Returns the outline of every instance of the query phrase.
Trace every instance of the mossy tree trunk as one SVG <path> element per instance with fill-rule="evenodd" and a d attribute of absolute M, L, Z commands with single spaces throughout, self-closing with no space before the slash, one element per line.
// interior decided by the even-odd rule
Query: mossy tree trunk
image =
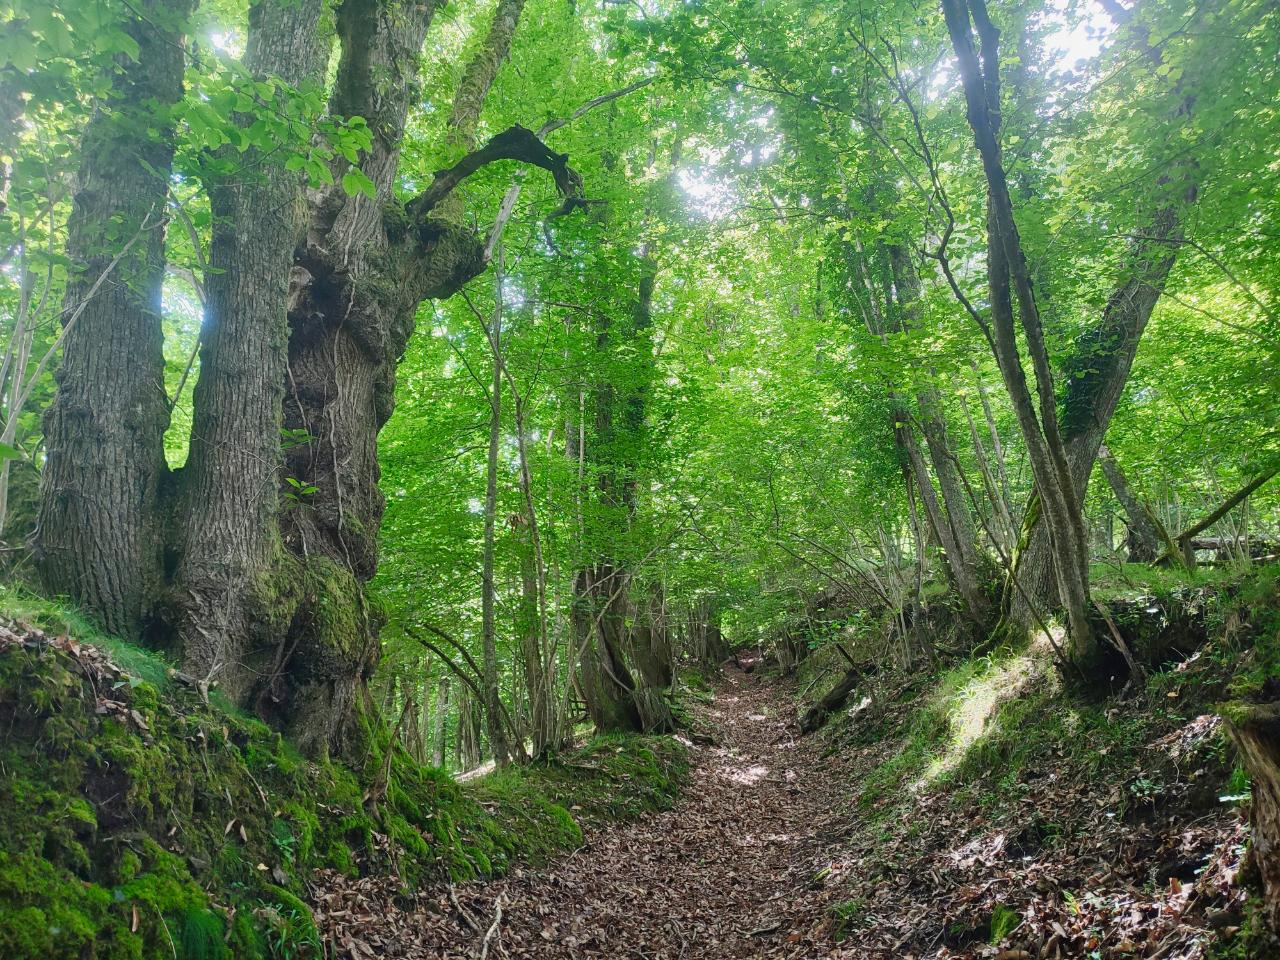
<path fill-rule="evenodd" d="M 1042 510 L 1057 560 L 1055 567 L 1059 596 L 1066 611 L 1072 657 L 1083 664 L 1096 657 L 1096 638 L 1089 618 L 1088 543 L 1083 518 L 1082 501 L 1072 481 L 1058 419 L 1054 378 L 1046 348 L 1040 312 L 1015 219 L 1001 148 L 1001 99 L 999 69 L 999 32 L 989 19 L 983 0 L 943 0 L 942 7 L 956 56 L 967 105 L 967 115 L 987 183 L 987 271 L 990 319 L 974 314 L 986 334 L 1012 402 L 1042 504 Z M 1017 328 L 1021 327 L 1034 372 L 1036 395 L 1034 401 L 1023 370 Z M 981 48 L 981 60 L 975 44 L 975 33 Z"/>
<path fill-rule="evenodd" d="M 1268 923 L 1272 930 L 1280 933 L 1280 700 L 1266 703 L 1236 703 L 1228 710 L 1229 728 L 1252 780 L 1252 803 L 1250 809 L 1251 842 L 1250 856 L 1258 871 L 1263 891 L 1263 903 Z"/>
<path fill-rule="evenodd" d="M 156 110 L 172 106 L 182 97 L 183 41 L 192 4 L 145 1 L 125 21 L 124 30 L 138 45 L 137 59 L 122 59 L 84 134 L 66 251 L 73 268 L 65 291 L 65 335 L 55 397 L 43 421 L 47 453 L 35 550 L 45 586 L 93 612 L 108 631 L 131 638 L 141 635 L 163 585 L 160 499 L 166 475 L 162 438 L 169 422 L 169 403 L 165 392 L 161 306 L 167 197 L 174 148 L 172 127 L 155 121 Z M 16 110 L 16 97 L 0 111 Z"/>
<path fill-rule="evenodd" d="M 623 655 L 628 581 L 626 572 L 603 561 L 578 572 L 575 578 L 572 617 L 572 644 L 582 651 L 580 663 L 580 684 L 588 715 L 598 730 L 632 732 L 643 730 L 643 722 L 636 701 L 636 683 Z"/>
<path fill-rule="evenodd" d="M 307 193 L 299 176 L 283 168 L 288 151 L 245 151 L 233 175 L 210 177 L 208 188 L 214 216 L 207 309 L 190 454 L 171 505 L 158 503 L 167 410 L 157 306 L 162 265 L 159 231 L 141 232 L 119 257 L 131 281 L 92 303 L 93 312 L 64 362 L 66 387 L 51 416 L 52 459 L 41 508 L 50 519 L 41 544 L 51 586 L 75 596 L 111 630 L 136 634 L 157 604 L 164 548 L 172 559 L 157 640 L 179 647 L 187 671 L 277 723 L 310 753 L 357 752 L 365 734 L 354 709 L 376 660 L 380 617 L 363 590 L 375 570 L 383 499 L 378 489 L 377 434 L 393 410 L 396 368 L 423 299 L 447 297 L 486 267 L 485 245 L 472 231 L 436 213 L 466 176 L 494 161 L 516 159 L 549 170 L 571 209 L 581 183 L 566 161 L 521 126 L 508 129 L 437 174 L 424 192 L 404 205 L 392 193 L 406 117 L 418 97 L 417 63 L 438 0 L 342 0 L 335 13 L 341 54 L 328 108 L 334 118 L 363 117 L 372 141 L 356 160 L 365 189 L 349 195 L 341 183 L 352 167 L 340 154 L 332 162 L 333 185 Z M 94 238 L 82 230 L 141 223 L 164 204 L 173 138 L 163 129 L 145 142 L 115 140 L 105 126 L 86 163 L 94 189 L 84 191 L 75 243 L 120 254 L 122 242 L 115 233 Z M 244 63 L 250 73 L 300 88 L 322 83 L 333 34 L 320 0 L 265 0 L 252 6 Z M 147 29 L 136 23 L 141 59 L 125 72 L 120 103 L 173 102 L 180 92 L 182 43 L 146 33 L 176 8 L 148 8 Z M 510 43 L 512 4 L 506 3 L 498 57 L 489 56 L 464 101 L 481 102 Z M 68 510 L 67 500 L 101 488 L 105 494 L 84 509 Z"/>
<path fill-rule="evenodd" d="M 1175 262 L 1181 231 L 1181 211 L 1195 200 L 1194 185 L 1187 185 L 1178 201 L 1164 204 L 1156 213 L 1145 232 L 1149 238 L 1131 242 L 1124 276 L 1113 290 L 1097 324 L 1080 338 L 1065 366 L 1069 376 L 1064 394 L 1062 428 L 1071 479 L 1076 497 L 1083 499 L 1107 430 L 1126 385 L 1140 340 Z M 1047 525 L 1033 512 L 1023 533 L 1025 544 L 1018 556 L 1017 574 L 1023 589 L 1010 597 L 1010 610 L 1016 621 L 1029 624 L 1034 618 L 1030 603 L 1043 610 L 1057 607 L 1054 554 Z"/>
<path fill-rule="evenodd" d="M 1163 293 L 1185 237 L 1185 221 L 1198 200 L 1198 166 L 1195 155 L 1178 151 L 1171 166 L 1162 168 L 1143 201 L 1145 221 L 1129 240 L 1121 274 L 1096 324 L 1082 333 L 1063 366 L 1066 381 L 1062 406 L 1061 427 L 1072 490 L 1082 502 L 1110 422 L 1127 385 L 1135 355 L 1153 311 Z M 1058 571 L 1049 527 L 1033 512 L 1028 515 L 1022 535 L 1024 543 L 1018 555 L 1017 576 L 1021 587 L 1007 599 L 1014 621 L 1028 625 L 1035 618 L 1034 605 L 1042 610 L 1056 606 L 1053 587 Z M 1163 45 L 1151 43 L 1148 29 L 1135 8 L 1106 3 L 1106 9 L 1120 27 L 1127 30 L 1154 73 L 1160 74 L 1165 58 Z M 1197 85 L 1184 71 L 1177 71 L 1170 87 L 1169 135 L 1182 131 L 1193 114 L 1195 96 L 1184 91 Z"/>
<path fill-rule="evenodd" d="M 340 184 L 349 167 L 335 159 L 334 186 L 313 193 L 304 243 L 294 263 L 290 290 L 288 365 L 284 426 L 306 440 L 288 450 L 284 474 L 312 492 L 283 515 L 285 547 L 307 567 L 320 563 L 329 596 L 316 598 L 343 609 L 337 616 L 298 617 L 273 694 L 295 736 L 304 743 L 341 743 L 352 697 L 376 662 L 379 619 L 364 598 L 364 585 L 376 572 L 377 536 L 385 504 L 378 486 L 377 436 L 394 408 L 396 366 L 413 332 L 417 309 L 424 300 L 448 297 L 487 266 L 484 244 L 470 229 L 437 215 L 460 181 L 488 163 L 511 158 L 550 170 L 563 193 L 573 194 L 580 183 L 563 156 L 550 151 L 527 129 L 511 127 L 436 176 L 428 189 L 404 205 L 396 201 L 393 188 L 406 117 L 419 87 L 414 65 L 437 4 L 392 2 L 390 12 L 370 0 L 346 0 L 338 10 L 337 26 L 343 49 L 330 110 L 335 116 L 364 116 L 372 134 L 372 146 L 359 157 L 358 168 L 374 186 L 375 197 L 347 194 Z"/>

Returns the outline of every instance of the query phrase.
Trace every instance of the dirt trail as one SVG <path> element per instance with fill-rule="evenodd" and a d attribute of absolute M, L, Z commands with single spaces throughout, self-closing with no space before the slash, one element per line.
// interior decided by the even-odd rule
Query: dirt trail
<path fill-rule="evenodd" d="M 865 775 L 901 748 L 897 739 L 823 758 L 820 737 L 796 739 L 791 698 L 786 683 L 728 668 L 718 682 L 713 703 L 698 708 L 697 729 L 711 733 L 710 742 L 692 747 L 690 783 L 677 808 L 624 825 L 590 831 L 583 848 L 546 866 L 515 870 L 508 878 L 404 895 L 394 877 L 365 877 L 339 891 L 341 957 L 440 960 L 532 958 L 543 960 L 910 960 L 925 957 L 1066 958 L 1092 956 L 1201 960 L 1218 929 L 1240 917 L 1246 892 L 1238 883 L 1245 826 L 1239 812 L 1204 790 L 1224 774 L 1213 716 L 1170 717 L 1146 731 L 1150 739 L 1124 780 L 1071 771 L 1061 752 L 1029 764 L 1016 784 L 1017 810 L 994 820 L 978 796 L 959 804 L 946 792 L 919 794 L 906 806 L 879 807 L 881 815 L 911 817 L 909 824 L 870 826 L 854 798 Z M 1162 802 L 1125 804 L 1126 783 L 1153 784 Z M 847 941 L 833 943 L 831 911 L 841 899 Z M 1051 834 L 1045 824 L 1077 823 L 1078 828 Z M 1005 933 L 991 933 L 1000 916 Z"/>
<path fill-rule="evenodd" d="M 636 958 L 640 960 L 731 960 L 735 958 L 795 958 L 827 955 L 830 948 L 819 928 L 823 909 L 808 888 L 822 861 L 822 837 L 840 800 L 836 777 L 811 740 L 796 740 L 790 703 L 772 683 L 730 668 L 718 685 L 713 704 L 700 709 L 717 742 L 692 748 L 692 766 L 687 795 L 677 807 L 628 826 L 595 832 L 578 852 L 537 871 L 520 869 L 505 879 L 458 889 L 459 901 L 473 910 L 481 930 L 462 943 L 442 925 L 436 946 L 442 956 L 477 956 L 494 918 L 494 904 L 502 900 L 502 918 L 489 943 L 488 957 L 587 958 Z"/>

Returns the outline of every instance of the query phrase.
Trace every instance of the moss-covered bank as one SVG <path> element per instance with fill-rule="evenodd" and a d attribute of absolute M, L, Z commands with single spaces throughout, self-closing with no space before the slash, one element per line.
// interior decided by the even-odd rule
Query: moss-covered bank
<path fill-rule="evenodd" d="M 579 820 L 621 818 L 673 801 L 684 769 L 683 749 L 669 738 L 602 739 L 552 765 L 505 771 L 462 786 L 440 770 L 420 766 L 393 747 L 385 791 L 371 788 L 386 767 L 387 735 L 373 724 L 362 769 L 309 762 L 268 726 L 217 704 L 208 704 L 159 659 L 66 623 L 53 608 L 17 604 L 9 596 L 0 617 L 0 957 L 91 960 L 306 957 L 319 954 L 318 936 L 305 900 L 307 876 L 322 866 L 350 874 L 379 872 L 397 876 L 405 886 L 502 872 L 514 862 L 541 859 L 582 841 Z"/>
<path fill-rule="evenodd" d="M 913 670 L 886 670 L 858 688 L 850 708 L 818 734 L 826 751 L 850 759 L 852 836 L 863 870 L 831 873 L 843 899 L 831 912 L 832 928 L 847 937 L 906 903 L 927 902 L 931 908 L 902 947 L 924 953 L 942 944 L 957 957 L 988 956 L 1000 949 L 1037 956 L 1203 956 L 1255 960 L 1280 956 L 1280 943 L 1263 927 L 1257 896 L 1257 871 L 1244 856 L 1250 771 L 1227 733 L 1233 717 L 1253 701 L 1274 701 L 1280 678 L 1280 566 L 1185 581 L 1129 582 L 1144 571 L 1128 571 L 1125 581 L 1097 589 L 1118 628 L 1151 667 L 1143 682 L 1100 684 L 1093 690 L 1062 680 L 1044 641 L 999 645 L 977 654 L 942 651 L 938 662 Z M 800 673 L 801 692 L 840 662 L 820 650 Z"/>

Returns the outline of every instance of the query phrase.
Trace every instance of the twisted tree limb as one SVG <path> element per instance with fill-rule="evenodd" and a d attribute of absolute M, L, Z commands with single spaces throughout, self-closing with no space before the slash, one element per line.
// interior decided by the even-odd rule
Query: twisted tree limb
<path fill-rule="evenodd" d="M 436 172 L 431 185 L 408 204 L 408 211 L 415 220 L 421 219 L 434 209 L 468 177 L 489 164 L 503 160 L 515 160 L 545 169 L 552 174 L 557 188 L 570 208 L 583 204 L 581 176 L 568 165 L 569 155 L 554 152 L 533 132 L 517 124 L 497 134 L 483 146 L 467 154 L 450 167 Z"/>

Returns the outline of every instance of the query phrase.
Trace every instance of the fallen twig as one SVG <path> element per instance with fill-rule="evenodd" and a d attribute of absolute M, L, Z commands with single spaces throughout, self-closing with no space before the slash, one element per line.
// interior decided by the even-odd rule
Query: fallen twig
<path fill-rule="evenodd" d="M 462 905 L 458 899 L 454 888 L 451 883 L 448 888 L 449 897 L 455 910 L 468 928 L 474 933 L 480 934 L 480 927 L 470 913 Z"/>
<path fill-rule="evenodd" d="M 480 954 L 480 960 L 486 960 L 489 950 L 492 941 L 497 934 L 501 923 L 503 906 L 505 898 L 505 893 L 500 893 L 496 901 L 494 916 L 492 923 L 484 937 Z"/>

